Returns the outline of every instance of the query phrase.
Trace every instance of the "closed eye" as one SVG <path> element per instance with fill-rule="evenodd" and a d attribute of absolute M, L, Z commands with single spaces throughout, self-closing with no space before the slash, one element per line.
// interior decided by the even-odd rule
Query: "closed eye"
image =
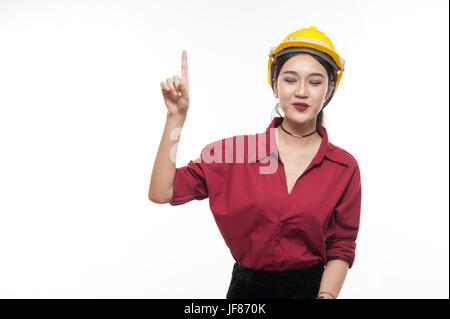
<path fill-rule="evenodd" d="M 310 82 L 311 84 L 315 85 L 319 85 L 322 83 L 320 82 Z M 286 79 L 285 81 L 291 83 L 296 82 L 296 80 L 290 80 Z"/>

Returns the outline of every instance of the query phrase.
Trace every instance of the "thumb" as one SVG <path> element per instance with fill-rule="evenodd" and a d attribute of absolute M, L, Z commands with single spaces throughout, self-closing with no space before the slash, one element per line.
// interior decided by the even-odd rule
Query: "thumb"
<path fill-rule="evenodd" d="M 178 86 L 179 92 L 180 90 L 183 95 L 184 95 L 188 93 L 187 90 L 187 88 L 185 83 L 181 82 L 181 84 L 180 82 Z"/>

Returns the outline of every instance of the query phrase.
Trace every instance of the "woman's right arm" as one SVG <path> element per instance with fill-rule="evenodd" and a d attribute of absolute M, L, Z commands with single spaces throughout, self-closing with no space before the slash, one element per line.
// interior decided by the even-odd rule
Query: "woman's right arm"
<path fill-rule="evenodd" d="M 176 154 L 177 146 L 173 146 L 178 143 L 180 137 L 180 133 L 185 121 L 189 107 L 189 89 L 187 59 L 187 52 L 183 49 L 182 58 L 182 65 L 181 78 L 176 75 L 172 78 L 167 78 L 166 83 L 160 82 L 163 96 L 167 109 L 167 114 L 165 127 L 162 136 L 158 151 L 153 167 L 148 194 L 149 200 L 156 203 L 168 203 L 172 199 L 173 191 L 173 185 L 176 169 Z M 171 155 L 172 147 L 174 150 Z"/>
<path fill-rule="evenodd" d="M 173 184 L 176 167 L 176 154 L 177 146 L 173 146 L 178 143 L 180 136 L 179 132 L 181 131 L 185 121 L 185 117 L 172 115 L 168 113 L 164 130 L 153 167 L 150 184 L 148 195 L 150 201 L 161 204 L 171 202 L 173 191 Z M 171 140 L 171 136 L 177 138 Z M 172 147 L 174 149 L 171 156 Z"/>

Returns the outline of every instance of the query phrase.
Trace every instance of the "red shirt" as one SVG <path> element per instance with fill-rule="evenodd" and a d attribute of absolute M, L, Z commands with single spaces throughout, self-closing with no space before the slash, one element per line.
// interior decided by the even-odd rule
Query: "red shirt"
<path fill-rule="evenodd" d="M 330 143 L 325 127 L 318 125 L 317 129 L 322 138 L 320 148 L 307 168 L 297 180 L 290 194 L 288 194 L 284 166 L 279 155 L 274 130 L 282 121 L 283 117 L 275 117 L 264 133 L 234 136 L 216 141 L 207 145 L 203 148 L 199 158 L 176 170 L 173 186 L 173 197 L 170 204 L 174 206 L 186 203 L 194 199 L 201 200 L 209 197 L 210 208 L 221 234 L 233 257 L 238 264 L 254 269 L 277 270 L 297 269 L 309 267 L 320 261 L 326 265 L 328 259 L 335 257 L 347 260 L 351 269 L 355 257 L 356 241 L 359 228 L 361 201 L 361 186 L 359 166 L 355 158 L 347 151 Z"/>

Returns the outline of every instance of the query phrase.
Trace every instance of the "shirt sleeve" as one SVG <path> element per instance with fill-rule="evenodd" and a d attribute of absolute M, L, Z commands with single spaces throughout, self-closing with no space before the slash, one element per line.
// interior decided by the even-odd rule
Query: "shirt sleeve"
<path fill-rule="evenodd" d="M 359 228 L 361 205 L 361 182 L 359 166 L 356 165 L 349 182 L 346 187 L 341 198 L 334 210 L 334 213 L 329 230 L 326 238 L 327 260 L 337 258 L 346 260 L 349 264 L 349 268 L 351 268 L 355 259 L 356 241 Z"/>
<path fill-rule="evenodd" d="M 205 167 L 200 154 L 200 157 L 194 161 L 190 160 L 186 166 L 176 168 L 173 185 L 173 196 L 169 204 L 173 206 L 184 204 L 193 200 L 202 200 L 208 197 L 208 191 L 204 169 Z"/>

